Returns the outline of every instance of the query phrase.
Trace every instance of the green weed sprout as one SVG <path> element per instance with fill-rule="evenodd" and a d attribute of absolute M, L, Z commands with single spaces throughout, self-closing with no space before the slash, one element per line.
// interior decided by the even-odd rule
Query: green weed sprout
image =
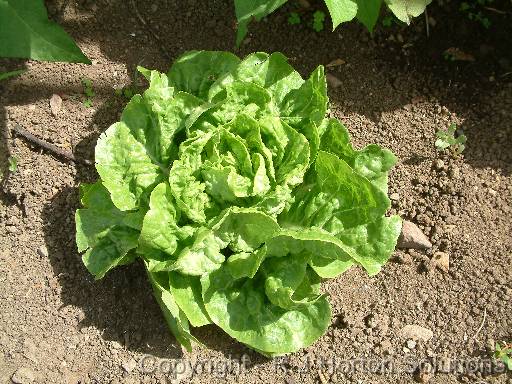
<path fill-rule="evenodd" d="M 452 123 L 447 131 L 440 130 L 436 132 L 437 139 L 435 143 L 436 148 L 441 151 L 445 149 L 450 148 L 455 155 L 459 155 L 463 152 L 465 148 L 465 144 L 467 140 L 466 136 L 462 134 L 456 137 L 455 138 L 456 128 L 457 130 L 456 124 Z"/>
<path fill-rule="evenodd" d="M 325 18 L 326 16 L 324 12 L 320 11 L 316 11 L 313 15 L 313 29 L 317 32 L 321 32 L 324 28 Z"/>
<path fill-rule="evenodd" d="M 512 370 L 512 344 L 505 344 L 502 346 L 498 343 L 496 343 L 495 351 L 493 356 L 497 359 L 499 359 L 504 363 L 508 370 Z"/>
<path fill-rule="evenodd" d="M 288 24 L 293 25 L 297 25 L 301 23 L 301 19 L 299 14 L 296 12 L 291 12 L 289 15 L 288 20 Z"/>
<path fill-rule="evenodd" d="M 16 157 L 12 156 L 11 155 L 8 159 L 8 170 L 12 173 L 16 172 L 17 170 L 18 164 L 18 160 Z"/>
<path fill-rule="evenodd" d="M 92 84 L 92 80 L 91 80 L 87 78 L 83 78 L 81 81 L 83 86 L 83 92 L 86 97 L 84 101 L 83 102 L 84 106 L 88 108 L 92 106 L 92 99 L 95 95 L 95 92 L 93 91 Z"/>

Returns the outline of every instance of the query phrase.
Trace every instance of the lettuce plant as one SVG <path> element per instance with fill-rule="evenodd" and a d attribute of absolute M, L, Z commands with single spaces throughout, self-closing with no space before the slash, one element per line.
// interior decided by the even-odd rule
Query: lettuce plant
<path fill-rule="evenodd" d="M 354 265 L 361 265 L 370 275 L 377 274 L 392 252 L 401 228 L 401 218 L 384 216 L 390 205 L 387 195 L 387 173 L 396 160 L 392 152 L 372 144 L 358 151 L 351 144 L 347 130 L 338 120 L 326 118 L 328 101 L 323 67 L 318 67 L 306 81 L 288 63 L 282 54 L 253 53 L 242 60 L 228 52 L 192 51 L 181 56 L 166 74 L 139 68 L 150 84 L 143 94 L 133 96 L 118 122 L 109 127 L 97 141 L 95 159 L 100 181 L 80 187 L 82 208 L 76 211 L 77 245 L 87 269 L 98 279 L 117 266 L 141 259 L 170 329 L 180 343 L 190 350 L 193 343 L 200 343 L 191 333 L 191 328 L 213 323 L 240 342 L 265 355 L 271 356 L 294 352 L 313 343 L 326 331 L 331 319 L 331 311 L 327 296 L 320 289 L 321 279 L 334 278 Z"/>

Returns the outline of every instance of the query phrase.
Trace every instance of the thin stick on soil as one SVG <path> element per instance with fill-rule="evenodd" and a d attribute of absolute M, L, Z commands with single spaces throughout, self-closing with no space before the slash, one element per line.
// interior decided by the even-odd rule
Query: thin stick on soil
<path fill-rule="evenodd" d="M 131 0 L 130 2 L 134 12 L 140 22 L 143 24 L 146 29 L 152 36 L 157 43 L 162 53 L 167 60 L 170 60 L 171 58 L 169 54 L 165 48 L 162 41 L 158 35 L 154 31 L 143 17 L 139 11 L 136 5 L 135 0 Z"/>
<path fill-rule="evenodd" d="M 429 21 L 427 9 L 425 7 L 424 15 L 425 13 L 425 17 L 426 35 L 428 39 L 430 34 L 429 25 Z"/>
<path fill-rule="evenodd" d="M 491 7 L 484 7 L 484 9 L 500 14 L 505 15 L 509 12 L 504 11 Z"/>
<path fill-rule="evenodd" d="M 486 318 L 487 314 L 486 312 L 486 308 L 484 308 L 484 312 L 482 321 L 477 331 L 473 337 L 473 339 L 477 339 L 476 338 L 482 329 L 484 325 Z"/>
<path fill-rule="evenodd" d="M 81 159 L 77 159 L 74 154 L 68 151 L 64 150 L 37 137 L 22 127 L 18 124 L 15 124 L 12 130 L 17 134 L 23 137 L 30 142 L 43 149 L 51 153 L 57 157 L 63 159 L 77 163 L 88 165 L 92 164 L 91 160 Z"/>

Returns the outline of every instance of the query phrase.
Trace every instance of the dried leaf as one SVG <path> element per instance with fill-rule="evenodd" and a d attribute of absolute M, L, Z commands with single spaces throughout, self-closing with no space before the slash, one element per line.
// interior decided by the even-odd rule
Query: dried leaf
<path fill-rule="evenodd" d="M 461 50 L 461 49 L 454 47 L 450 47 L 444 51 L 444 55 L 449 57 L 452 60 L 457 61 L 461 61 L 474 62 L 476 58 L 472 55 Z"/>
<path fill-rule="evenodd" d="M 326 67 L 330 68 L 333 67 L 340 66 L 346 64 L 346 61 L 342 60 L 344 59 L 337 58 L 339 59 L 336 59 L 327 64 Z"/>

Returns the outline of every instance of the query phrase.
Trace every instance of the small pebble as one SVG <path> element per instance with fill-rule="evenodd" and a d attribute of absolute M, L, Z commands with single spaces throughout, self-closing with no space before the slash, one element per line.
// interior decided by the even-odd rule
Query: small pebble
<path fill-rule="evenodd" d="M 407 348 L 411 349 L 411 350 L 415 348 L 416 346 L 416 342 L 414 340 L 410 339 L 411 340 L 408 340 L 406 344 L 407 346 Z"/>
<path fill-rule="evenodd" d="M 22 367 L 18 369 L 14 373 L 11 378 L 12 382 L 16 384 L 22 384 L 31 383 L 35 380 L 35 376 L 33 371 L 30 369 L 26 367 Z"/>
<path fill-rule="evenodd" d="M 411 339 L 416 341 L 420 341 L 427 342 L 433 337 L 433 332 L 429 329 L 415 324 L 411 324 L 405 326 L 401 329 L 400 334 L 404 339 Z"/>
<path fill-rule="evenodd" d="M 133 359 L 131 359 L 122 363 L 122 368 L 128 373 L 132 372 L 136 367 L 137 364 L 135 360 Z"/>
<path fill-rule="evenodd" d="M 460 176 L 460 169 L 456 166 L 452 166 L 449 170 L 449 174 L 450 178 L 454 179 L 458 179 Z"/>
<path fill-rule="evenodd" d="M 48 255 L 48 251 L 46 245 L 41 245 L 37 250 L 38 255 L 41 257 L 47 258 L 49 254 Z"/>
<path fill-rule="evenodd" d="M 394 192 L 396 193 L 392 193 L 390 196 L 390 199 L 395 201 L 399 200 L 400 197 L 398 193 Z"/>
<path fill-rule="evenodd" d="M 14 226 L 7 226 L 6 228 L 7 232 L 12 234 L 17 233 L 17 228 Z"/>
<path fill-rule="evenodd" d="M 405 220 L 403 222 L 401 234 L 398 240 L 397 247 L 402 249 L 406 248 L 413 249 L 427 249 L 432 248 L 432 244 L 422 231 L 413 223 L 409 221 Z"/>
<path fill-rule="evenodd" d="M 444 271 L 449 271 L 450 255 L 444 252 L 438 251 L 439 252 L 435 252 L 432 259 L 432 263 L 437 267 Z"/>

